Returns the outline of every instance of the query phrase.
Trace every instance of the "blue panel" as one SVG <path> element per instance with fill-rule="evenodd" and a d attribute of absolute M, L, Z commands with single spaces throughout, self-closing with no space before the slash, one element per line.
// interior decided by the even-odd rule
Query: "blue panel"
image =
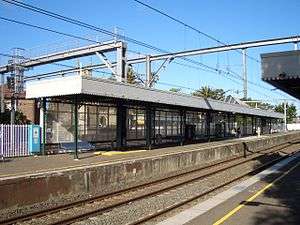
<path fill-rule="evenodd" d="M 28 148 L 30 153 L 33 154 L 40 153 L 41 137 L 41 129 L 39 125 L 29 125 L 28 128 Z"/>

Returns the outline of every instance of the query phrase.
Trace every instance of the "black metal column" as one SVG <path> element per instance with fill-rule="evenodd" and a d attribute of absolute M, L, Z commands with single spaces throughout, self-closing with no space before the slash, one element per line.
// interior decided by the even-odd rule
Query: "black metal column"
<path fill-rule="evenodd" d="M 207 113 L 206 126 L 206 131 L 208 139 L 209 142 L 211 137 L 210 131 L 210 128 L 211 118 L 212 120 L 211 116 L 211 112 L 208 111 Z"/>
<path fill-rule="evenodd" d="M 255 135 L 254 120 L 254 116 L 251 117 L 252 125 L 252 135 Z"/>
<path fill-rule="evenodd" d="M 145 129 L 146 133 L 146 146 L 147 146 L 150 151 L 152 147 L 153 126 L 154 124 L 154 114 L 152 109 L 148 107 L 147 106 L 146 113 L 146 125 Z"/>
<path fill-rule="evenodd" d="M 74 99 L 74 142 L 75 146 L 74 159 L 78 159 L 78 103 L 77 96 L 75 96 Z"/>
<path fill-rule="evenodd" d="M 183 145 L 184 144 L 186 140 L 185 141 L 186 135 L 186 112 L 185 110 L 181 110 L 180 113 L 180 130 L 181 136 L 180 145 Z"/>
<path fill-rule="evenodd" d="M 121 101 L 117 103 L 117 117 L 116 134 L 116 147 L 119 148 L 120 148 L 126 145 L 126 131 L 127 133 L 126 126 L 127 121 L 126 112 L 126 108 L 122 103 Z"/>
<path fill-rule="evenodd" d="M 242 136 L 246 136 L 247 134 L 247 124 L 248 126 L 247 122 L 247 118 L 244 114 L 243 116 L 243 131 Z"/>
<path fill-rule="evenodd" d="M 43 125 L 42 134 L 42 138 L 43 142 L 42 147 L 42 155 L 45 155 L 46 143 L 46 118 L 47 120 L 46 112 L 47 114 L 46 109 L 46 98 L 43 98 L 42 101 L 42 107 L 43 115 L 43 119 L 42 123 L 43 121 L 42 127 Z"/>
<path fill-rule="evenodd" d="M 226 134 L 226 127 L 225 129 L 226 137 L 230 136 L 228 135 L 231 134 L 230 119 L 230 115 L 232 114 L 228 113 L 227 114 L 227 127 L 228 131 Z"/>

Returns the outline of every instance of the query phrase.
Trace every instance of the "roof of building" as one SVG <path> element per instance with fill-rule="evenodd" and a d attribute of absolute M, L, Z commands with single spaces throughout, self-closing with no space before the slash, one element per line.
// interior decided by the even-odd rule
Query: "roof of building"
<path fill-rule="evenodd" d="M 61 77 L 52 79 L 48 79 L 29 82 L 26 85 L 26 98 L 34 98 L 51 97 L 66 96 L 82 94 L 98 96 L 132 100 L 146 102 L 165 104 L 175 106 L 180 106 L 194 108 L 229 112 L 275 118 L 283 118 L 283 114 L 265 110 L 251 108 L 236 104 L 232 104 L 221 101 L 192 96 L 180 93 L 176 93 L 148 88 L 117 82 L 111 80 L 78 76 L 71 76 L 67 77 Z"/>
<path fill-rule="evenodd" d="M 246 107 L 250 107 L 250 106 L 241 100 L 237 98 L 230 95 L 228 95 L 225 99 L 225 101 L 226 103 L 235 104 L 241 105 Z"/>
<path fill-rule="evenodd" d="M 268 83 L 285 92 L 299 99 L 300 99 L 300 50 L 296 50 L 292 51 L 277 52 L 261 54 L 262 64 L 262 79 Z"/>

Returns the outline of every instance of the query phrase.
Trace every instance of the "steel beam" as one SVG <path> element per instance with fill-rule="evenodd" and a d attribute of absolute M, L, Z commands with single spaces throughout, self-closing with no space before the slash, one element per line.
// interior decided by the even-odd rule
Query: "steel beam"
<path fill-rule="evenodd" d="M 121 44 L 119 48 L 117 48 L 117 56 L 116 71 L 117 77 L 116 75 L 117 81 L 121 82 L 125 80 L 126 64 L 126 55 L 127 45 L 125 43 L 121 42 Z"/>
<path fill-rule="evenodd" d="M 274 39 L 270 39 L 255 41 L 240 43 L 236 44 L 226 45 L 214 47 L 199 49 L 185 51 L 174 53 L 170 53 L 153 56 L 151 58 L 152 62 L 154 60 L 161 60 L 166 59 L 170 57 L 177 58 L 191 56 L 221 52 L 222 52 L 241 49 L 253 48 L 266 46 L 284 44 L 291 43 L 300 42 L 300 36 L 294 36 L 292 37 L 287 37 Z"/>
<path fill-rule="evenodd" d="M 104 54 L 105 53 L 100 52 L 96 52 L 96 54 L 101 61 L 105 64 L 108 69 L 110 69 L 113 75 L 116 75 L 116 72 L 111 64 L 107 58 Z"/>
<path fill-rule="evenodd" d="M 252 48 L 274 45 L 292 43 L 296 43 L 300 42 L 300 36 L 294 36 L 290 37 L 286 37 L 273 39 L 269 39 L 254 41 L 235 44 L 219 46 L 207 48 L 197 49 L 185 51 L 170 53 L 154 55 L 150 57 L 150 61 L 164 60 L 169 59 L 186 57 L 191 56 L 209 54 L 234 50 Z M 147 57 L 141 57 L 137 58 L 127 59 L 127 64 L 133 64 L 144 63 L 147 61 Z M 43 74 L 46 76 L 52 76 L 59 73 L 70 73 L 78 71 L 80 69 L 77 68 L 73 69 L 68 69 L 53 73 Z M 83 67 L 81 69 L 97 69 L 106 68 L 106 64 L 97 64 L 99 65 L 94 65 Z M 112 67 L 114 67 L 118 64 L 115 62 L 111 62 Z M 32 79 L 27 77 L 26 79 Z M 1 74 L 1 67 L 0 72 Z"/>
<path fill-rule="evenodd" d="M 123 47 L 124 43 L 120 41 L 116 42 L 110 42 L 85 46 L 83 47 L 72 49 L 51 54 L 41 56 L 31 59 L 24 59 L 24 61 L 20 63 L 20 66 L 27 68 L 43 65 L 60 61 L 65 60 L 67 60 L 80 57 L 92 55 L 96 53 L 97 52 L 107 52 L 112 51 L 121 47 Z M 6 73 L 10 71 L 9 66 L 10 65 L 8 65 L 0 67 L 0 73 Z"/>

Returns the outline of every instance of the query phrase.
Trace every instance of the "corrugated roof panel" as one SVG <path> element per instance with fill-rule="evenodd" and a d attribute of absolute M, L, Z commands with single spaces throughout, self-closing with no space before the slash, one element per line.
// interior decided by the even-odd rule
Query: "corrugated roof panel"
<path fill-rule="evenodd" d="M 49 97 L 79 94 L 85 94 L 106 97 L 110 97 L 156 103 L 159 103 L 176 106 L 180 106 L 203 109 L 211 109 L 211 110 L 254 115 L 277 118 L 283 118 L 282 114 L 269 111 L 251 108 L 236 104 L 232 104 L 210 99 L 206 99 L 189 95 L 164 91 L 141 87 L 133 85 L 116 82 L 106 79 L 79 77 L 81 76 L 72 76 L 70 77 L 65 77 L 39 81 L 31 82 L 27 84 L 26 98 L 32 98 Z"/>

